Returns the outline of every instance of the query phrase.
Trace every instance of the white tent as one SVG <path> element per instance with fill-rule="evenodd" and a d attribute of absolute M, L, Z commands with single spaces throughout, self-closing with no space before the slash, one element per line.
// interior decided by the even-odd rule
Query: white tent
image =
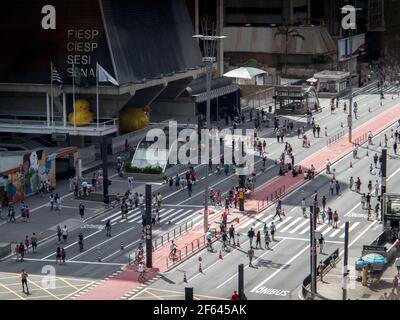
<path fill-rule="evenodd" d="M 235 69 L 228 72 L 223 75 L 226 77 L 228 77 L 240 79 L 251 79 L 257 76 L 262 74 L 266 74 L 267 72 L 263 70 L 251 67 L 242 67 Z"/>

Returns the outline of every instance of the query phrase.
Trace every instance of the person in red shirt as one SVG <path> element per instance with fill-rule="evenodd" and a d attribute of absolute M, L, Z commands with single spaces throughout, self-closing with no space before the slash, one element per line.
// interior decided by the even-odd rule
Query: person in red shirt
<path fill-rule="evenodd" d="M 239 300 L 239 294 L 238 296 L 237 291 L 233 291 L 235 292 L 232 294 L 231 300 Z"/>

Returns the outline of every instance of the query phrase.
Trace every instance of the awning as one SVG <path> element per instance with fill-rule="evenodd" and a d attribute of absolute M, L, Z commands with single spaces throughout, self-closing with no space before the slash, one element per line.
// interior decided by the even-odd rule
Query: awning
<path fill-rule="evenodd" d="M 236 69 L 235 69 L 228 72 L 223 75 L 226 77 L 228 77 L 240 79 L 251 79 L 259 75 L 263 74 L 267 74 L 267 72 L 263 70 L 257 68 L 249 67 L 241 67 Z"/>
<path fill-rule="evenodd" d="M 238 90 L 239 90 L 239 86 L 235 84 L 231 84 L 229 85 L 212 90 L 211 90 L 210 94 L 210 98 L 213 99 L 232 93 Z M 206 101 L 207 99 L 207 95 L 206 91 L 201 93 L 193 96 L 196 103 L 200 103 Z"/>

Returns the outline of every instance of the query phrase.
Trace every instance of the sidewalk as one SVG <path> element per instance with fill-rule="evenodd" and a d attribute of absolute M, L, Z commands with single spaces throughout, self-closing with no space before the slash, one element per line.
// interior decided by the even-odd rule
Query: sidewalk
<path fill-rule="evenodd" d="M 324 171 L 326 160 L 329 159 L 331 163 L 338 161 L 352 151 L 352 144 L 348 142 L 348 133 L 343 138 L 311 155 L 296 165 L 301 165 L 303 170 L 309 168 L 313 164 L 317 173 Z M 304 179 L 303 174 L 293 178 L 290 172 L 283 176 L 278 176 L 267 183 L 258 187 L 251 196 L 251 199 L 246 201 L 246 209 L 252 211 L 258 211 L 258 201 L 265 199 L 268 196 L 284 186 L 287 193 L 293 190 L 306 182 Z M 353 141 L 361 137 L 370 130 L 375 136 L 398 120 L 400 112 L 400 103 L 383 112 L 377 117 L 366 122 L 353 131 Z M 373 140 L 374 144 L 378 144 L 378 142 Z"/>
<path fill-rule="evenodd" d="M 397 270 L 393 262 L 383 273 L 379 281 L 372 283 L 368 283 L 368 286 L 363 286 L 360 281 L 356 281 L 355 276 L 350 272 L 350 284 L 347 293 L 348 299 L 353 300 L 400 300 L 400 297 L 397 296 L 396 292 L 392 293 L 392 283 L 393 277 L 397 274 Z M 331 269 L 323 278 L 323 282 L 321 282 L 319 278 L 317 283 L 318 293 L 322 296 L 331 300 L 342 300 L 342 267 L 338 264 L 336 268 Z M 352 257 L 349 260 L 349 266 L 351 270 L 358 258 Z M 384 293 L 387 293 L 387 298 L 384 298 Z"/>

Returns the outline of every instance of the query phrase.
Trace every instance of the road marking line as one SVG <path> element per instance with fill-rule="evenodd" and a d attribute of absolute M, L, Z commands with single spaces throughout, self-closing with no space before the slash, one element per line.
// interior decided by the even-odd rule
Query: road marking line
<path fill-rule="evenodd" d="M 292 216 L 289 216 L 287 217 L 282 221 L 279 220 L 275 222 L 275 224 L 277 228 L 276 232 L 277 231 L 279 231 L 278 228 L 279 228 L 284 224 L 285 224 L 293 218 Z"/>
<path fill-rule="evenodd" d="M 85 239 L 87 239 L 97 234 L 98 233 L 102 232 L 104 230 L 99 230 L 85 237 Z M 67 249 L 74 245 L 75 245 L 79 242 L 77 241 L 74 242 L 63 248 L 66 249 Z M 48 255 L 41 259 L 41 260 L 45 261 L 44 260 L 50 257 L 55 255 L 55 251 L 54 253 Z"/>
<path fill-rule="evenodd" d="M 349 229 L 349 233 L 361 223 L 359 222 L 356 222 L 352 223 Z M 344 233 L 338 238 L 343 238 L 345 237 L 345 233 Z"/>
<path fill-rule="evenodd" d="M 65 261 L 69 263 L 82 264 L 86 264 L 101 265 L 120 266 L 124 266 L 127 264 L 117 263 L 98 262 L 88 261 L 73 261 L 67 260 Z M 55 263 L 55 260 L 51 259 L 45 259 L 47 260 L 28 258 L 24 258 L 24 260 L 36 262 L 43 262 L 43 261 L 47 262 L 51 262 Z"/>
<path fill-rule="evenodd" d="M 225 285 L 228 282 L 237 276 L 239 275 L 236 273 L 234 274 L 218 286 L 216 288 L 218 289 Z M 254 260 L 254 262 L 258 262 L 256 261 L 261 258 L 265 255 L 270 252 L 272 252 L 272 250 L 267 250 L 269 251 L 266 251 Z M 286 241 L 285 240 L 284 238 L 283 240 L 279 242 L 274 246 L 270 249 L 274 249 L 282 243 Z M 249 267 L 248 263 L 244 268 L 245 269 Z"/>
<path fill-rule="evenodd" d="M 281 230 L 280 231 L 280 232 L 284 232 L 290 228 L 294 225 L 300 220 L 303 218 L 299 217 L 297 218 L 288 225 Z"/>
<path fill-rule="evenodd" d="M 292 233 L 291 234 L 295 232 L 303 226 L 305 225 L 303 224 L 309 223 L 309 220 L 307 219 L 306 218 L 303 222 L 298 225 L 292 230 L 288 233 Z"/>
<path fill-rule="evenodd" d="M 26 298 L 25 298 L 17 293 L 17 292 L 11 289 L 4 285 L 5 284 L 0 283 L 0 287 L 1 286 L 10 292 L 18 297 L 23 300 L 26 300 Z"/>
<path fill-rule="evenodd" d="M 346 222 L 342 222 L 340 226 L 338 222 L 338 226 L 339 227 L 335 228 L 335 232 L 334 230 L 329 236 L 331 238 L 335 236 L 341 231 L 343 230 L 345 223 Z M 337 221 L 339 222 L 341 221 Z"/>
<path fill-rule="evenodd" d="M 51 292 L 43 287 L 40 286 L 34 282 L 32 282 L 28 280 L 29 285 L 30 284 L 34 284 L 33 285 L 49 294 L 49 295 L 53 297 L 57 300 L 61 300 L 60 299 L 59 297 L 55 295 Z"/>
<path fill-rule="evenodd" d="M 102 242 L 97 244 L 82 252 L 77 255 L 74 256 L 68 260 L 66 261 L 71 261 L 76 258 L 93 250 L 96 249 L 102 245 L 109 242 L 114 240 L 118 237 L 130 231 L 135 229 L 136 228 L 135 226 L 130 228 L 129 228 L 122 232 L 117 234 L 110 238 Z M 100 233 L 103 230 L 99 230 Z M 88 238 L 87 236 L 86 239 Z M 77 243 L 76 241 L 75 243 Z M 49 256 L 51 256 L 50 254 Z"/>
<path fill-rule="evenodd" d="M 190 216 L 189 217 L 198 211 L 194 211 L 191 209 L 189 210 L 188 210 L 182 213 L 178 216 L 170 220 L 172 224 L 173 223 L 175 223 L 173 222 L 181 218 L 186 215 Z"/>
<path fill-rule="evenodd" d="M 309 245 L 308 245 L 304 248 L 294 256 L 282 266 L 272 274 L 260 283 L 254 288 L 251 291 L 251 293 L 253 293 L 267 282 L 274 277 L 284 269 L 288 266 L 302 254 L 307 250 L 309 249 Z"/>

